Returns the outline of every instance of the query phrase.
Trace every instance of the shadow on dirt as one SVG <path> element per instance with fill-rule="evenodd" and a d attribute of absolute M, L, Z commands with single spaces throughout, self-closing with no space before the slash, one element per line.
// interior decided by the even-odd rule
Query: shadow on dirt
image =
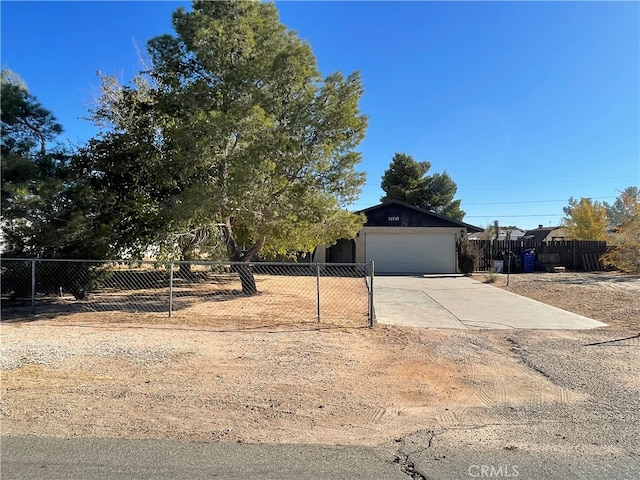
<path fill-rule="evenodd" d="M 53 316 L 62 314 L 119 312 L 124 313 L 164 313 L 168 315 L 169 309 L 169 297 L 168 292 L 158 293 L 147 293 L 102 292 L 89 295 L 87 300 L 75 300 L 70 296 L 57 297 L 52 295 L 35 297 L 35 314 Z M 191 289 L 187 291 L 173 291 L 172 312 L 178 312 L 204 302 L 225 302 L 247 298 L 241 290 L 231 289 L 218 289 L 210 291 L 195 291 Z M 2 322 L 32 321 L 31 300 L 2 298 Z"/>
<path fill-rule="evenodd" d="M 593 346 L 608 347 L 606 346 L 622 347 L 635 346 L 640 347 L 640 332 L 638 334 L 628 337 L 621 338 L 603 341 L 586 344 L 584 346 Z"/>

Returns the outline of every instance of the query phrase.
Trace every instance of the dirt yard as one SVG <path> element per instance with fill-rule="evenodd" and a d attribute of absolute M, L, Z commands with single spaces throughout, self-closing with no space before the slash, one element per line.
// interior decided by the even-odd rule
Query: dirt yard
<path fill-rule="evenodd" d="M 259 294 L 252 296 L 243 295 L 238 275 L 207 272 L 197 272 L 202 276 L 175 279 L 172 291 L 172 316 L 178 318 L 171 323 L 195 325 L 229 325 L 236 328 L 248 322 L 251 326 L 284 324 L 316 321 L 319 313 L 322 322 L 331 322 L 346 326 L 361 326 L 368 324 L 368 291 L 365 276 L 322 276 L 317 284 L 316 276 L 254 275 Z M 141 279 L 133 277 L 140 271 L 127 271 L 119 273 L 129 275 L 115 287 L 105 287 L 92 292 L 86 299 L 77 300 L 66 291 L 61 295 L 36 295 L 35 310 L 39 318 L 73 318 L 72 322 L 117 322 L 152 323 L 165 322 L 169 312 L 169 297 L 168 280 L 152 284 L 159 272 L 153 271 L 154 277 Z M 2 312 L 4 320 L 19 320 L 31 315 L 31 299 L 12 300 L 8 297 L 3 304 Z M 318 293 L 320 297 L 320 311 L 318 311 Z"/>
<path fill-rule="evenodd" d="M 475 424 L 485 418 L 500 416 L 500 409 L 549 405 L 576 406 L 588 397 L 583 391 L 559 385 L 525 364 L 517 346 L 518 336 L 507 331 L 433 330 L 379 326 L 371 331 L 364 322 L 347 323 L 279 322 L 277 318 L 231 321 L 213 318 L 184 316 L 172 319 L 156 316 L 82 313 L 6 322 L 1 325 L 0 368 L 2 387 L 0 414 L 2 434 L 95 437 L 166 438 L 201 441 L 292 443 L 354 444 L 392 448 L 401 437 L 421 429 L 441 429 Z M 608 274 L 530 274 L 511 277 L 508 288 L 502 275 L 494 285 L 609 323 L 608 329 L 583 332 L 538 332 L 535 339 L 548 335 L 556 342 L 575 342 L 575 334 L 596 342 L 613 336 L 633 336 L 640 331 L 640 278 Z M 633 383 L 638 371 L 630 369 L 620 381 Z M 337 298 L 344 294 L 337 285 L 332 295 Z"/>

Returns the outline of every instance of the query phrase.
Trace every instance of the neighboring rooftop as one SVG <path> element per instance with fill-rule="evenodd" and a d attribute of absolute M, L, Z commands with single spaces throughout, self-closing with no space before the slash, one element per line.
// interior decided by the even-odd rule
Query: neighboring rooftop
<path fill-rule="evenodd" d="M 529 240 L 541 242 L 544 241 L 560 240 L 564 240 L 566 235 L 564 226 L 554 226 L 544 227 L 543 225 L 539 225 L 537 229 L 533 229 L 525 231 L 522 240 Z"/>
<path fill-rule="evenodd" d="M 499 229 L 498 240 L 506 240 L 508 231 L 510 234 L 510 240 L 519 240 L 525 235 L 525 231 L 518 229 L 507 230 L 505 229 Z M 490 228 L 480 232 L 469 235 L 469 239 L 476 240 L 495 239 L 495 235 L 492 229 Z"/>

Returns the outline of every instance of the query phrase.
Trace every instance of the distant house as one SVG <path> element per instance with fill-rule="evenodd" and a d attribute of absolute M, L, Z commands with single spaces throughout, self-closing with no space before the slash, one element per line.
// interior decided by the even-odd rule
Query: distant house
<path fill-rule="evenodd" d="M 521 240 L 525 233 L 525 231 L 518 229 L 513 229 L 508 232 L 507 230 L 503 229 L 499 229 L 498 240 L 507 240 L 507 233 L 511 232 L 509 236 L 510 240 Z M 491 240 L 495 239 L 495 234 L 489 229 L 482 232 L 476 233 L 469 235 L 469 240 Z"/>
<path fill-rule="evenodd" d="M 454 273 L 458 272 L 456 244 L 462 239 L 467 238 L 468 234 L 482 231 L 481 228 L 396 200 L 394 200 L 356 212 L 365 214 L 367 221 L 354 239 L 342 239 L 329 248 L 317 247 L 313 261 L 334 263 L 366 262 L 375 261 L 375 271 L 379 273 Z"/>
<path fill-rule="evenodd" d="M 533 229 L 525 231 L 522 240 L 529 240 L 539 242 L 559 241 L 566 240 L 567 233 L 566 228 L 561 226 L 553 227 L 544 227 L 543 225 L 539 225 L 537 229 Z"/>

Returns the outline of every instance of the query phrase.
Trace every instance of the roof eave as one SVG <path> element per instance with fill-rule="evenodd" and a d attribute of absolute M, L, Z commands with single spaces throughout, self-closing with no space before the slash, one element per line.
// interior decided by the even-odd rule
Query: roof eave
<path fill-rule="evenodd" d="M 442 215 L 436 213 L 399 200 L 390 200 L 390 201 L 383 203 L 354 212 L 355 213 L 362 213 L 366 214 L 369 211 L 387 206 L 392 204 L 396 204 L 408 208 L 412 209 L 421 213 L 428 214 L 441 219 L 457 224 L 458 226 L 466 228 L 468 232 L 478 233 L 484 231 L 484 229 L 446 216 Z"/>

